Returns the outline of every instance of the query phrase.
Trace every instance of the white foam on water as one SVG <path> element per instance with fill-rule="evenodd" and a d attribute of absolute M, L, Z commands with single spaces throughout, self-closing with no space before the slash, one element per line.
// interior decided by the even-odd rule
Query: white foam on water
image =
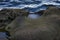
<path fill-rule="evenodd" d="M 60 3 L 57 3 L 53 1 L 57 1 L 57 0 L 9 0 L 9 2 L 0 2 L 1 3 L 5 4 L 5 5 L 0 5 L 0 8 L 13 8 L 14 10 L 15 8 L 18 9 L 19 8 L 20 9 L 28 8 L 29 9 L 32 8 L 32 10 L 35 8 L 37 8 L 43 6 L 43 5 L 55 5 L 55 6 L 60 6 Z M 11 6 L 11 7 L 9 7 L 8 5 L 14 5 L 15 4 L 9 3 L 15 1 L 15 2 L 19 2 L 23 4 L 20 4 L 15 6 Z M 38 10 L 36 10 L 34 12 L 39 10 L 45 10 L 45 9 L 41 8 L 38 9 Z M 25 4 L 25 1 L 27 4 Z M 38 3 L 35 3 L 35 2 L 38 2 Z M 60 0 L 58 0 L 59 2 Z M 32 12 L 31 10 L 30 12 Z M 39 2 L 38 1 L 39 1 Z M 30 4 L 29 4 L 30 3 Z"/>
<path fill-rule="evenodd" d="M 30 14 L 29 13 L 28 18 L 32 19 L 36 19 L 40 16 L 37 14 Z"/>
<path fill-rule="evenodd" d="M 4 8 L 0 8 L 0 12 L 2 9 Z"/>
<path fill-rule="evenodd" d="M 57 5 L 55 6 L 59 5 L 58 6 L 60 5 L 59 3 L 51 2 L 46 2 L 42 4 L 49 5 Z"/>

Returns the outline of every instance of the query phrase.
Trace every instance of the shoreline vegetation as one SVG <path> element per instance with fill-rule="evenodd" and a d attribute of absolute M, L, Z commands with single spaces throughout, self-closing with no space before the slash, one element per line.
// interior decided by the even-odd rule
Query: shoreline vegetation
<path fill-rule="evenodd" d="M 10 36 L 8 38 L 10 37 L 11 38 L 11 40 L 34 40 L 34 39 L 37 40 L 38 39 L 38 40 L 60 40 L 60 33 L 59 30 L 60 30 L 60 8 L 57 8 L 58 7 L 50 6 L 50 7 L 48 7 L 46 10 L 40 11 L 35 13 L 35 14 L 39 14 L 41 16 L 37 19 L 35 20 L 30 19 L 27 17 L 29 15 L 29 12 L 23 9 L 3 9 L 0 11 L 0 32 L 8 32 L 9 34 L 8 35 Z M 24 34 L 24 33 L 26 33 Z M 39 36 L 39 35 L 41 35 Z M 36 37 L 34 38 L 34 37 Z M 39 37 L 37 38 L 37 37 Z M 41 33 L 40 32 L 41 32 Z M 49 33 L 50 32 L 50 33 Z M 39 34 L 40 33 L 40 34 Z M 44 33 L 45 33 L 45 34 Z M 33 35 L 34 34 L 34 35 Z M 26 37 L 25 37 L 26 36 Z M 27 36 L 28 36 L 28 37 Z M 52 37 L 51 37 L 52 36 Z M 20 38 L 19 38 L 20 37 Z M 9 39 L 10 40 L 10 39 Z"/>

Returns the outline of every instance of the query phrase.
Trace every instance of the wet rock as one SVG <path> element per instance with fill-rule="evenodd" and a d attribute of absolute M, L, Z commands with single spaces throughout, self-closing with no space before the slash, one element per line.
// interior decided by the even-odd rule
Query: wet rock
<path fill-rule="evenodd" d="M 15 20 L 16 17 L 20 16 L 21 17 L 25 15 L 27 16 L 28 12 L 22 9 L 4 9 L 0 10 L 0 32 L 3 32 L 1 33 L 0 34 L 0 40 L 10 40 L 10 34 L 8 30 L 5 30 L 6 26 L 10 24 L 11 22 Z M 2 33 L 5 32 L 6 32 L 6 34 Z M 19 21 L 20 21 L 20 20 L 19 19 Z"/>
<path fill-rule="evenodd" d="M 11 35 L 11 39 L 14 40 L 60 40 L 60 9 L 56 7 L 49 7 L 48 9 L 44 11 L 42 16 L 37 19 L 31 19 L 25 16 L 24 15 L 23 19 L 19 17 L 21 16 L 19 16 L 12 22 L 10 23 L 12 24 L 7 25 L 6 30 L 8 30 L 9 31 Z"/>
<path fill-rule="evenodd" d="M 28 15 L 27 14 L 28 12 L 22 9 L 23 10 L 19 9 L 2 9 L 0 12 L 0 29 L 4 28 L 6 26 L 10 23 L 12 22 L 10 21 L 12 21 L 18 16 Z"/>
<path fill-rule="evenodd" d="M 50 8 L 49 6 L 47 10 L 45 10 L 44 15 L 44 16 L 49 15 L 60 15 L 60 8 L 50 6 Z"/>

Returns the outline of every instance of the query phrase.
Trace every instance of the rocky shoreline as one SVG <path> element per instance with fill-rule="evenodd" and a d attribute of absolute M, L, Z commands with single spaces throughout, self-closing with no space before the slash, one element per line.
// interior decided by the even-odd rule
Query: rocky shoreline
<path fill-rule="evenodd" d="M 39 14 L 40 16 L 38 19 L 33 20 L 28 18 L 27 16 L 29 15 L 29 12 L 23 9 L 3 9 L 0 11 L 0 32 L 8 32 L 10 36 L 11 40 L 27 40 L 27 39 L 30 40 L 31 39 L 31 40 L 34 40 L 34 39 L 37 40 L 38 39 L 38 40 L 60 40 L 60 34 L 59 34 L 60 33 L 59 30 L 60 28 L 59 27 L 60 27 L 59 23 L 60 24 L 60 8 L 54 7 L 51 6 L 47 8 L 47 10 L 40 11 L 35 13 L 35 14 Z M 46 28 L 44 28 L 44 26 L 50 26 L 50 27 L 46 27 Z M 44 34 L 45 32 L 43 30 L 47 31 L 46 34 Z M 41 33 L 39 34 L 39 31 L 41 31 Z M 50 37 L 50 35 L 54 37 Z M 38 33 L 38 35 L 36 34 L 35 33 Z M 35 39 L 34 36 L 36 37 Z M 53 33 L 52 31 L 54 31 Z M 56 32 L 58 33 L 56 34 Z M 41 33 L 43 33 L 43 35 Z M 50 33 L 52 33 L 51 35 Z M 25 35 L 26 35 L 26 38 Z M 30 37 L 31 34 L 31 37 Z M 37 36 L 40 35 L 40 36 Z M 39 38 L 36 38 L 39 37 Z M 56 25 L 54 26 L 54 25 Z M 51 30 L 53 30 L 51 31 Z M 34 33 L 34 32 L 36 32 Z M 26 33 L 24 34 L 24 33 Z M 49 34 L 47 35 L 47 34 Z M 27 37 L 27 36 L 29 36 Z M 55 26 L 56 26 L 56 27 Z M 46 29 L 46 30 L 45 29 Z M 25 31 L 24 30 L 25 30 Z M 48 31 L 49 30 L 49 31 Z M 43 31 L 43 32 L 42 32 Z M 51 31 L 51 32 L 50 31 Z M 31 33 L 30 33 L 31 32 Z M 44 32 L 44 33 L 43 32 Z M 48 32 L 48 33 L 47 33 Z M 49 32 L 50 32 L 50 33 Z M 29 34 L 28 34 L 29 33 Z M 34 35 L 33 34 L 34 34 Z M 57 36 L 56 35 L 57 35 Z M 59 36 L 58 35 L 59 35 Z M 17 38 L 18 37 L 18 38 Z M 20 37 L 20 38 L 19 38 Z M 32 38 L 31 38 L 32 37 Z M 58 38 L 57 38 L 58 37 Z"/>
<path fill-rule="evenodd" d="M 6 32 L 8 35 L 8 31 L 4 29 L 6 28 L 5 27 L 11 23 L 13 21 L 14 21 L 15 18 L 19 16 L 27 15 L 28 12 L 22 9 L 23 10 L 19 9 L 2 9 L 0 12 L 0 32 Z M 1 40 L 8 40 L 6 39 L 0 39 Z M 9 35 L 10 35 L 10 34 L 9 33 Z"/>

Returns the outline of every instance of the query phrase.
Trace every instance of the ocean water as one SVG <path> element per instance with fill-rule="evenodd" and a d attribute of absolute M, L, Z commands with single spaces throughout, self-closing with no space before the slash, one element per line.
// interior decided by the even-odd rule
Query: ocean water
<path fill-rule="evenodd" d="M 30 14 L 29 13 L 28 18 L 32 19 L 36 19 L 40 17 L 40 15 L 36 14 Z"/>
<path fill-rule="evenodd" d="M 7 39 L 8 35 L 6 35 L 6 32 L 0 32 L 0 40 L 9 40 Z"/>
<path fill-rule="evenodd" d="M 12 9 L 10 8 L 17 9 L 24 9 L 30 12 L 30 13 L 34 13 L 42 10 L 46 10 L 48 6 L 51 6 L 49 5 L 53 6 L 53 5 L 60 8 L 60 0 L 0 0 L 0 10 L 1 10 L 5 8 L 10 9 L 8 8 Z M 39 15 L 33 14 L 29 14 L 29 16 L 27 17 L 34 19 L 39 17 Z M 0 40 L 2 38 L 6 38 L 8 36 L 4 33 L 6 32 L 0 32 Z"/>
<path fill-rule="evenodd" d="M 0 0 L 0 9 L 4 8 L 8 8 L 19 9 L 24 9 L 32 13 L 37 12 L 41 10 L 46 10 L 47 6 L 49 5 L 53 5 L 59 7 L 60 7 L 60 0 Z"/>

